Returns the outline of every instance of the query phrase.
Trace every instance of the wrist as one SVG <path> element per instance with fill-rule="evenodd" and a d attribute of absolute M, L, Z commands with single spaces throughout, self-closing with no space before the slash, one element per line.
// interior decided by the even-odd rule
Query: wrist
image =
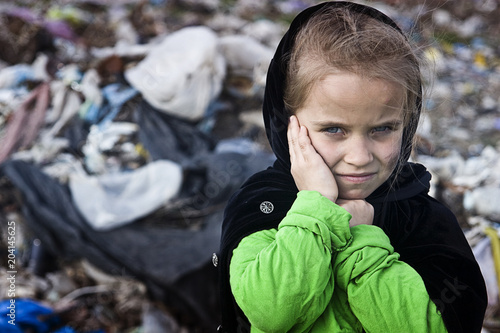
<path fill-rule="evenodd" d="M 299 189 L 299 192 L 313 192 L 317 193 L 323 197 L 327 198 L 329 200 L 335 204 L 338 199 L 338 195 L 336 194 L 327 193 L 322 191 L 314 190 L 303 189 Z"/>
<path fill-rule="evenodd" d="M 336 203 L 338 198 L 338 196 L 331 195 L 331 196 L 321 194 L 325 197 L 334 203 Z"/>

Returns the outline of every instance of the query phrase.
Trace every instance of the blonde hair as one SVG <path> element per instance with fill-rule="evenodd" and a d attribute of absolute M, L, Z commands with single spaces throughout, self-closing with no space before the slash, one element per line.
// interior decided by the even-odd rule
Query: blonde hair
<path fill-rule="evenodd" d="M 347 7 L 329 7 L 321 10 L 305 23 L 296 35 L 293 48 L 290 54 L 284 94 L 284 101 L 287 111 L 292 114 L 303 106 L 314 84 L 326 76 L 339 71 L 346 71 L 369 78 L 383 79 L 402 87 L 406 92 L 403 103 L 403 120 L 405 127 L 409 127 L 403 142 L 402 157 L 407 158 L 417 126 L 420 113 L 422 94 L 420 65 L 413 46 L 402 32 L 390 25 L 368 15 L 352 10 Z"/>

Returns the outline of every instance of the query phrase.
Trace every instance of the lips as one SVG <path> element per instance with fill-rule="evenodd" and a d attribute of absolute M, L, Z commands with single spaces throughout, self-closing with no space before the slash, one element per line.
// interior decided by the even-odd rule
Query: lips
<path fill-rule="evenodd" d="M 376 175 L 376 173 L 363 173 L 361 174 L 338 174 L 338 178 L 339 177 L 346 182 L 357 184 L 359 184 L 364 183 L 373 179 Z"/>

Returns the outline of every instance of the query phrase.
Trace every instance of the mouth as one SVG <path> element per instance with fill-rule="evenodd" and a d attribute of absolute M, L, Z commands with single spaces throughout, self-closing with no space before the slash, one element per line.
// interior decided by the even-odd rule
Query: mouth
<path fill-rule="evenodd" d="M 354 184 L 361 184 L 371 180 L 376 176 L 376 173 L 363 173 L 361 174 L 338 174 L 337 176 L 346 182 Z"/>

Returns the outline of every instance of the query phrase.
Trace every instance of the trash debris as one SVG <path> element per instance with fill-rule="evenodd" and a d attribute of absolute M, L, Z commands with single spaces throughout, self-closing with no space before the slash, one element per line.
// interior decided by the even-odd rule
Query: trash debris
<path fill-rule="evenodd" d="M 49 103 L 49 87 L 47 83 L 43 83 L 32 91 L 28 97 L 14 114 L 11 121 L 9 123 L 4 137 L 2 141 L 2 145 L 0 149 L 0 162 L 5 160 L 9 155 L 12 152 L 17 149 L 22 149 L 30 145 L 37 136 L 38 132 L 44 121 L 45 113 Z"/>
<path fill-rule="evenodd" d="M 274 53 L 273 49 L 262 44 L 253 38 L 248 36 L 240 35 L 222 36 L 219 41 L 220 49 L 226 60 L 228 68 L 228 79 L 237 80 L 248 80 L 247 89 L 244 89 L 245 85 L 240 84 L 236 85 L 228 84 L 227 90 L 236 95 L 251 96 L 255 95 L 260 92 L 262 99 L 265 82 L 265 75 L 271 59 Z"/>
<path fill-rule="evenodd" d="M 73 201 L 80 212 L 95 230 L 107 230 L 134 221 L 155 211 L 165 204 L 179 192 L 183 179 L 181 167 L 176 163 L 166 160 L 157 160 L 130 172 L 114 173 L 109 173 L 98 176 L 89 176 L 85 174 L 74 174 L 70 176 L 69 186 Z"/>
<path fill-rule="evenodd" d="M 207 27 L 185 27 L 169 35 L 157 46 L 150 51 L 144 60 L 136 66 L 125 71 L 125 77 L 131 85 L 141 92 L 144 97 L 152 106 L 181 118 L 189 120 L 201 120 L 208 106 L 220 93 L 225 72 L 225 64 L 224 59 L 217 50 L 217 35 Z"/>
<path fill-rule="evenodd" d="M 51 332 L 59 323 L 59 318 L 56 316 L 52 316 L 53 310 L 37 302 L 27 299 L 8 299 L 0 302 L 0 319 L 0 326 L 2 332 L 13 333 L 22 333 L 26 330 L 32 330 L 36 332 Z"/>
<path fill-rule="evenodd" d="M 0 6 L 0 40 L 5 46 L 0 51 L 0 249 L 7 248 L 7 221 L 16 221 L 16 317 L 55 332 L 213 332 L 219 323 L 217 277 L 210 258 L 218 250 L 223 209 L 230 195 L 252 174 L 273 164 L 260 111 L 268 65 L 277 45 L 294 14 L 317 2 L 313 0 L 252 1 L 184 0 L 110 1 L 40 2 L 28 0 L 21 6 L 5 3 Z M 427 165 L 433 176 L 431 193 L 453 209 L 479 263 L 487 283 L 489 303 L 484 332 L 500 331 L 498 249 L 500 230 L 500 76 L 500 7 L 496 1 L 387 0 L 376 3 L 368 2 L 394 18 L 419 47 L 425 66 L 424 79 L 431 88 L 424 101 L 425 109 L 418 135 L 418 148 L 412 159 Z M 0 292 L 8 289 L 6 258 L 0 258 Z M 7 312 L 0 323 L 1 328 L 9 318 Z"/>

